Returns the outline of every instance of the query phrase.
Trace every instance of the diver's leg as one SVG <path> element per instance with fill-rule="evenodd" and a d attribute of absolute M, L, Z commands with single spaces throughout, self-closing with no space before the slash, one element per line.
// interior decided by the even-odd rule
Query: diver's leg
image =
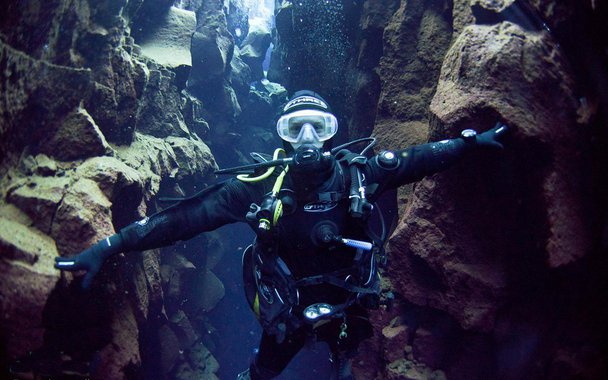
<path fill-rule="evenodd" d="M 306 334 L 301 329 L 287 336 L 281 344 L 277 343 L 275 337 L 264 332 L 260 344 L 259 350 L 253 363 L 251 364 L 249 372 L 251 380 L 264 380 L 271 379 L 279 375 L 285 368 L 291 360 L 300 350 L 304 345 L 306 338 Z"/>
<path fill-rule="evenodd" d="M 357 354 L 360 343 L 373 335 L 372 327 L 369 321 L 367 311 L 357 305 L 347 309 L 347 315 L 345 319 L 335 319 L 329 324 L 321 328 L 316 332 L 319 339 L 327 342 L 331 351 L 332 372 L 330 380 L 349 380 L 354 379 L 351 370 L 352 360 Z"/>
<path fill-rule="evenodd" d="M 337 337 L 332 334 L 332 337 L 325 337 L 325 340 L 329 343 L 331 354 L 330 358 L 331 364 L 331 371 L 330 380 L 353 380 L 351 369 L 352 358 L 357 354 L 356 346 L 358 346 L 359 342 L 353 342 L 353 339 L 343 338 Z"/>
<path fill-rule="evenodd" d="M 330 380 L 350 380 L 354 379 L 352 372 L 352 358 L 356 355 L 356 351 L 342 350 L 339 349 L 335 351 L 332 351 L 331 356 L 332 367 L 332 371 L 330 376 Z"/>

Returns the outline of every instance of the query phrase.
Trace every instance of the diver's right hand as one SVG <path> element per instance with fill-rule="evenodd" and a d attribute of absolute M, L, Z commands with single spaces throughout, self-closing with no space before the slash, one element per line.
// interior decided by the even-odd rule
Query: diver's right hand
<path fill-rule="evenodd" d="M 121 240 L 120 235 L 114 235 L 101 241 L 75 256 L 69 257 L 56 257 L 54 268 L 71 272 L 83 270 L 87 272 L 82 282 L 82 288 L 86 290 L 90 287 L 93 279 L 102 267 L 104 261 L 111 255 L 120 251 Z"/>

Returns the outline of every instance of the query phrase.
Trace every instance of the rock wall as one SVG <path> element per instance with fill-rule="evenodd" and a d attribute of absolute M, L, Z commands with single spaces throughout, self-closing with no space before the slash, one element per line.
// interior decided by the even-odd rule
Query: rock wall
<path fill-rule="evenodd" d="M 389 242 L 390 265 L 385 274 L 385 287 L 396 293 L 395 307 L 372 314 L 378 337 L 363 348 L 357 364 L 357 377 L 402 379 L 435 378 L 469 379 L 474 378 L 603 378 L 607 373 L 602 322 L 606 317 L 599 294 L 607 288 L 601 274 L 606 270 L 606 176 L 596 170 L 608 162 L 597 142 L 605 140 L 605 96 L 602 84 L 606 80 L 605 55 L 597 55 L 607 43 L 593 35 L 604 28 L 598 21 L 607 10 L 592 3 L 578 9 L 551 2 L 534 2 L 532 7 L 519 2 L 459 1 L 452 2 L 402 2 L 384 30 L 384 54 L 377 69 L 383 82 L 374 131 L 383 147 L 406 143 L 454 137 L 464 128 L 487 129 L 500 119 L 513 127 L 503 153 L 479 152 L 449 170 L 427 178 L 414 186 L 411 192 L 400 191 L 402 216 Z"/>
<path fill-rule="evenodd" d="M 243 152 L 258 151 L 268 151 L 268 145 L 280 147 L 280 140 L 271 134 L 274 117 L 280 104 L 286 100 L 287 93 L 283 86 L 269 82 L 264 76 L 262 61 L 270 42 L 270 31 L 262 28 L 251 28 L 242 20 L 247 18 L 239 1 L 230 1 L 227 9 L 224 1 L 216 0 L 204 1 L 197 11 L 197 26 L 192 38 L 191 50 L 193 66 L 187 81 L 188 91 L 202 101 L 202 115 L 213 127 L 209 132 L 209 139 L 217 155 L 218 161 L 224 166 L 248 161 Z M 249 31 L 243 38 L 235 38 L 237 28 L 241 34 Z"/>
<path fill-rule="evenodd" d="M 0 264 L 3 274 L 0 300 L 2 375 L 24 378 L 40 376 L 113 379 L 167 376 L 174 378 L 215 378 L 219 365 L 208 349 L 214 329 L 205 315 L 224 297 L 224 286 L 212 271 L 222 252 L 220 240 L 211 233 L 176 248 L 135 253 L 112 258 L 100 273 L 92 290 L 84 294 L 79 290 L 81 275 L 61 274 L 51 267 L 54 255 L 73 255 L 138 219 L 166 206 L 159 198 L 190 196 L 216 180 L 211 171 L 218 167 L 209 146 L 222 153 L 217 157 L 228 166 L 248 160 L 241 151 L 265 151 L 277 142 L 268 129 L 278 106 L 287 97 L 284 87 L 264 79 L 260 59 L 269 45 L 270 31 L 257 29 L 251 34 L 243 1 L 214 1 L 133 0 L 120 2 L 59 0 L 47 3 L 10 1 L 6 6 L 6 15 L 0 23 L 1 112 L 4 116 L 0 125 L 0 224 Z M 214 255 L 200 253 L 208 248 Z"/>
<path fill-rule="evenodd" d="M 215 125 L 206 120 L 202 100 L 184 90 L 191 69 L 190 38 L 196 27 L 196 13 L 171 7 L 173 1 L 133 1 L 129 2 L 60 0 L 51 2 L 8 2 L 0 28 L 1 111 L 3 116 L 0 126 L 0 263 L 3 287 L 0 291 L 1 363 L 2 378 L 62 377 L 117 379 L 171 374 L 176 378 L 213 377 L 219 365 L 202 342 L 204 335 L 200 320 L 223 296 L 223 285 L 212 272 L 212 261 L 194 264 L 180 252 L 150 251 L 112 258 L 100 274 L 91 291 L 84 293 L 79 289 L 81 275 L 61 274 L 52 268 L 54 255 L 73 255 L 128 224 L 160 208 L 159 197 L 191 195 L 215 179 L 211 172 L 218 166 L 204 140 Z M 204 295 L 204 303 L 184 302 L 186 298 L 196 299 L 186 288 Z M 204 237 L 197 245 L 205 247 Z"/>

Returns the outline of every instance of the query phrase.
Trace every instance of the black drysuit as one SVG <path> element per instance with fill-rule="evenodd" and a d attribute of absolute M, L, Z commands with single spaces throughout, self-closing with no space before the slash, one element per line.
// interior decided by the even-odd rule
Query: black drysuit
<path fill-rule="evenodd" d="M 352 267 L 356 249 L 345 246 L 319 244 L 310 233 L 318 222 L 330 220 L 337 228 L 340 236 L 369 242 L 364 221 L 349 214 L 349 168 L 345 162 L 335 161 L 328 176 L 320 186 L 312 189 L 306 182 L 296 185 L 288 172 L 281 193 L 288 193 L 296 201 L 291 210 L 286 210 L 276 227 L 276 237 L 272 239 L 273 248 L 285 263 L 296 280 Z M 246 222 L 245 217 L 252 203 L 259 204 L 275 183 L 276 174 L 259 182 L 248 183 L 235 179 L 229 180 L 200 196 L 183 201 L 177 205 L 124 228 L 113 241 L 119 243 L 122 251 L 144 250 L 168 245 L 180 240 L 186 240 L 202 232 L 213 230 L 223 225 L 236 222 Z M 390 154 L 381 153 L 369 159 L 361 168 L 369 201 L 373 202 L 386 190 L 419 180 L 425 176 L 443 170 L 460 158 L 469 146 L 462 138 L 413 146 Z M 259 377 L 269 378 L 279 374 L 304 344 L 308 332 L 312 330 L 311 325 L 304 325 L 294 331 L 289 331 L 285 339 L 278 343 L 268 331 L 264 332 L 258 355 L 251 371 L 252 378 Z M 333 351 L 353 350 L 361 340 L 369 336 L 371 331 L 364 308 L 355 303 L 346 308 L 346 317 L 333 320 L 316 329 L 317 336 L 327 341 Z M 319 302 L 342 304 L 352 293 L 342 288 L 325 283 L 299 288 L 299 303 L 302 307 Z M 338 334 L 347 326 L 346 336 L 340 339 Z M 262 249 L 269 244 L 258 240 L 257 245 Z"/>

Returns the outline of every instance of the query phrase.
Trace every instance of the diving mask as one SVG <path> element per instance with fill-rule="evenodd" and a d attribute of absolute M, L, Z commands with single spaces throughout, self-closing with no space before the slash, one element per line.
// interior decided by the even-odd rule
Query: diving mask
<path fill-rule="evenodd" d="M 278 134 L 284 141 L 288 142 L 296 149 L 303 144 L 312 144 L 319 148 L 323 145 L 323 143 L 333 137 L 337 132 L 338 125 L 336 117 L 330 113 L 317 110 L 306 109 L 304 110 L 296 111 L 282 116 L 277 122 L 277 130 Z"/>

